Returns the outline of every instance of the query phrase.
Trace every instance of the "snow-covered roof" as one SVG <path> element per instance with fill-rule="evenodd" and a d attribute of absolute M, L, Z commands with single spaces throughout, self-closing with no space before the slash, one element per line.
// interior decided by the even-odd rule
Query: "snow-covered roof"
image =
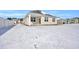
<path fill-rule="evenodd" d="M 39 10 L 35 10 L 31 11 L 31 13 L 33 13 L 44 14 Z"/>
<path fill-rule="evenodd" d="M 57 18 L 57 17 L 49 14 L 43 11 L 39 10 L 33 10 L 31 11 L 27 14 L 25 18 L 28 17 L 29 14 L 34 13 L 39 14 L 45 17 L 45 16 L 48 17 L 53 17 Z"/>
<path fill-rule="evenodd" d="M 42 11 L 41 10 L 42 14 L 48 14 L 46 12 Z"/>
<path fill-rule="evenodd" d="M 39 10 L 34 10 L 29 13 L 36 13 L 40 14 L 44 16 L 52 17 L 56 17 L 54 16 L 49 14 L 43 11 Z"/>

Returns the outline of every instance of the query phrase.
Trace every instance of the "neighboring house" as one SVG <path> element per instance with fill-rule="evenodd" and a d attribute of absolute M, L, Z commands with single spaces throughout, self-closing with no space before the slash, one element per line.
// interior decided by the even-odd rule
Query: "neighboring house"
<path fill-rule="evenodd" d="M 64 20 L 64 24 L 79 24 L 79 18 L 70 18 L 72 19 L 68 19 Z"/>
<path fill-rule="evenodd" d="M 58 17 L 56 17 L 55 20 L 57 20 L 57 24 L 63 24 L 63 19 L 62 19 Z"/>
<path fill-rule="evenodd" d="M 10 23 L 11 23 L 15 25 L 18 24 L 18 19 L 16 18 L 10 18 L 12 17 L 6 19 L 10 21 Z"/>
<path fill-rule="evenodd" d="M 68 24 L 69 23 L 69 19 L 64 19 L 63 22 L 63 24 Z"/>
<path fill-rule="evenodd" d="M 57 17 L 47 14 L 45 14 L 38 10 L 36 10 L 34 11 L 29 12 L 23 20 L 23 23 L 26 25 L 46 25 L 55 24 L 55 25 L 59 23 L 56 21 L 60 21 L 59 20 L 55 18 Z"/>
<path fill-rule="evenodd" d="M 17 18 L 19 19 L 12 19 L 11 21 L 15 22 L 14 23 L 14 24 L 18 24 L 21 23 L 22 25 L 22 20 L 24 19 L 21 18 Z"/>
<path fill-rule="evenodd" d="M 5 19 L 1 17 L 0 18 L 0 27 L 7 26 L 15 24 L 14 23 L 7 19 Z"/>
<path fill-rule="evenodd" d="M 71 19 L 69 22 L 69 24 L 79 24 L 79 19 Z"/>

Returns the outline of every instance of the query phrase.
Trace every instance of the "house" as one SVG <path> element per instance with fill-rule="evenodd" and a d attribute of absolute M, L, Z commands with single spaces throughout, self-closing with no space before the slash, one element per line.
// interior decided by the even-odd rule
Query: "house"
<path fill-rule="evenodd" d="M 12 20 L 14 23 L 15 24 L 20 24 L 21 23 L 22 25 L 23 18 L 12 18 L 11 22 Z"/>
<path fill-rule="evenodd" d="M 14 22 L 11 21 L 2 17 L 0 17 L 0 28 L 5 26 L 14 25 Z"/>
<path fill-rule="evenodd" d="M 56 17 L 55 20 L 57 20 L 57 24 L 60 25 L 58 24 L 63 24 L 63 19 L 59 18 L 61 17 Z"/>
<path fill-rule="evenodd" d="M 66 19 L 64 20 L 64 24 L 79 24 L 79 18 L 75 17 L 75 18 Z"/>
<path fill-rule="evenodd" d="M 15 25 L 19 23 L 17 18 L 13 18 L 9 17 L 7 19 L 12 23 Z"/>
<path fill-rule="evenodd" d="M 69 24 L 79 24 L 79 19 L 77 18 L 71 18 L 73 19 L 69 20 Z"/>
<path fill-rule="evenodd" d="M 46 14 L 39 10 L 34 10 L 30 12 L 29 12 L 23 20 L 23 24 L 28 25 L 53 25 L 51 24 L 57 25 L 58 24 L 57 20 L 58 21 L 55 16 L 49 15 L 51 14 Z"/>

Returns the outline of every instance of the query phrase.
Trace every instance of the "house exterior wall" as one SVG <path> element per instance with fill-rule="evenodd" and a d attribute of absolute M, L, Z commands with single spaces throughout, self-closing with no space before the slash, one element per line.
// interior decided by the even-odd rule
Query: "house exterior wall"
<path fill-rule="evenodd" d="M 79 24 L 79 19 L 71 19 L 63 21 L 66 23 L 64 24 Z"/>
<path fill-rule="evenodd" d="M 57 22 L 57 24 L 63 24 L 64 21 L 60 18 L 56 18 Z"/>
<path fill-rule="evenodd" d="M 68 21 L 68 24 L 78 24 L 79 22 L 79 20 L 77 19 L 72 19 Z"/>
<path fill-rule="evenodd" d="M 31 15 L 29 15 L 23 19 L 23 24 L 28 25 L 32 25 L 32 23 L 30 19 L 31 19 Z"/>
<path fill-rule="evenodd" d="M 45 17 L 42 17 L 41 22 L 41 24 L 57 24 L 57 20 L 56 19 L 54 23 L 52 20 L 54 19 L 50 17 L 48 17 L 48 22 L 45 22 Z"/>
<path fill-rule="evenodd" d="M 78 24 L 79 23 L 79 19 L 75 19 L 75 23 Z"/>
<path fill-rule="evenodd" d="M 25 25 L 29 25 L 38 24 L 39 21 L 37 19 L 36 22 L 31 22 L 31 17 L 36 17 L 36 18 L 40 17 L 40 19 L 42 15 L 41 14 L 31 13 L 27 15 L 28 16 L 24 18 L 23 22 Z"/>
<path fill-rule="evenodd" d="M 24 18 L 23 23 L 26 25 L 30 25 L 41 24 L 39 25 L 43 24 L 41 25 L 48 24 L 57 24 L 58 22 L 56 18 L 55 21 L 51 21 L 55 18 L 53 17 L 48 17 L 48 20 L 46 23 L 45 18 L 46 17 L 48 16 L 45 16 L 41 14 L 33 13 L 31 13 L 27 15 L 28 16 Z M 36 22 L 31 22 L 31 17 L 36 17 Z M 38 19 L 38 18 L 40 18 L 40 24 Z"/>
<path fill-rule="evenodd" d="M 57 24 L 63 24 L 63 21 L 61 20 L 57 20 Z"/>
<path fill-rule="evenodd" d="M 41 24 L 41 17 L 36 17 L 36 18 L 35 22 L 31 22 L 34 24 Z"/>

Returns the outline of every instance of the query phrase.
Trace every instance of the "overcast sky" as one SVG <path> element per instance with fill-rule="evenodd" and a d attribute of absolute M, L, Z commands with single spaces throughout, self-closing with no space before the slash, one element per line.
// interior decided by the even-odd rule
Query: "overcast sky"
<path fill-rule="evenodd" d="M 66 18 L 79 17 L 79 10 L 41 10 L 45 13 L 50 14 L 58 17 L 65 18 Z M 0 17 L 14 17 L 21 18 L 25 17 L 26 14 L 32 10 L 0 10 Z"/>

